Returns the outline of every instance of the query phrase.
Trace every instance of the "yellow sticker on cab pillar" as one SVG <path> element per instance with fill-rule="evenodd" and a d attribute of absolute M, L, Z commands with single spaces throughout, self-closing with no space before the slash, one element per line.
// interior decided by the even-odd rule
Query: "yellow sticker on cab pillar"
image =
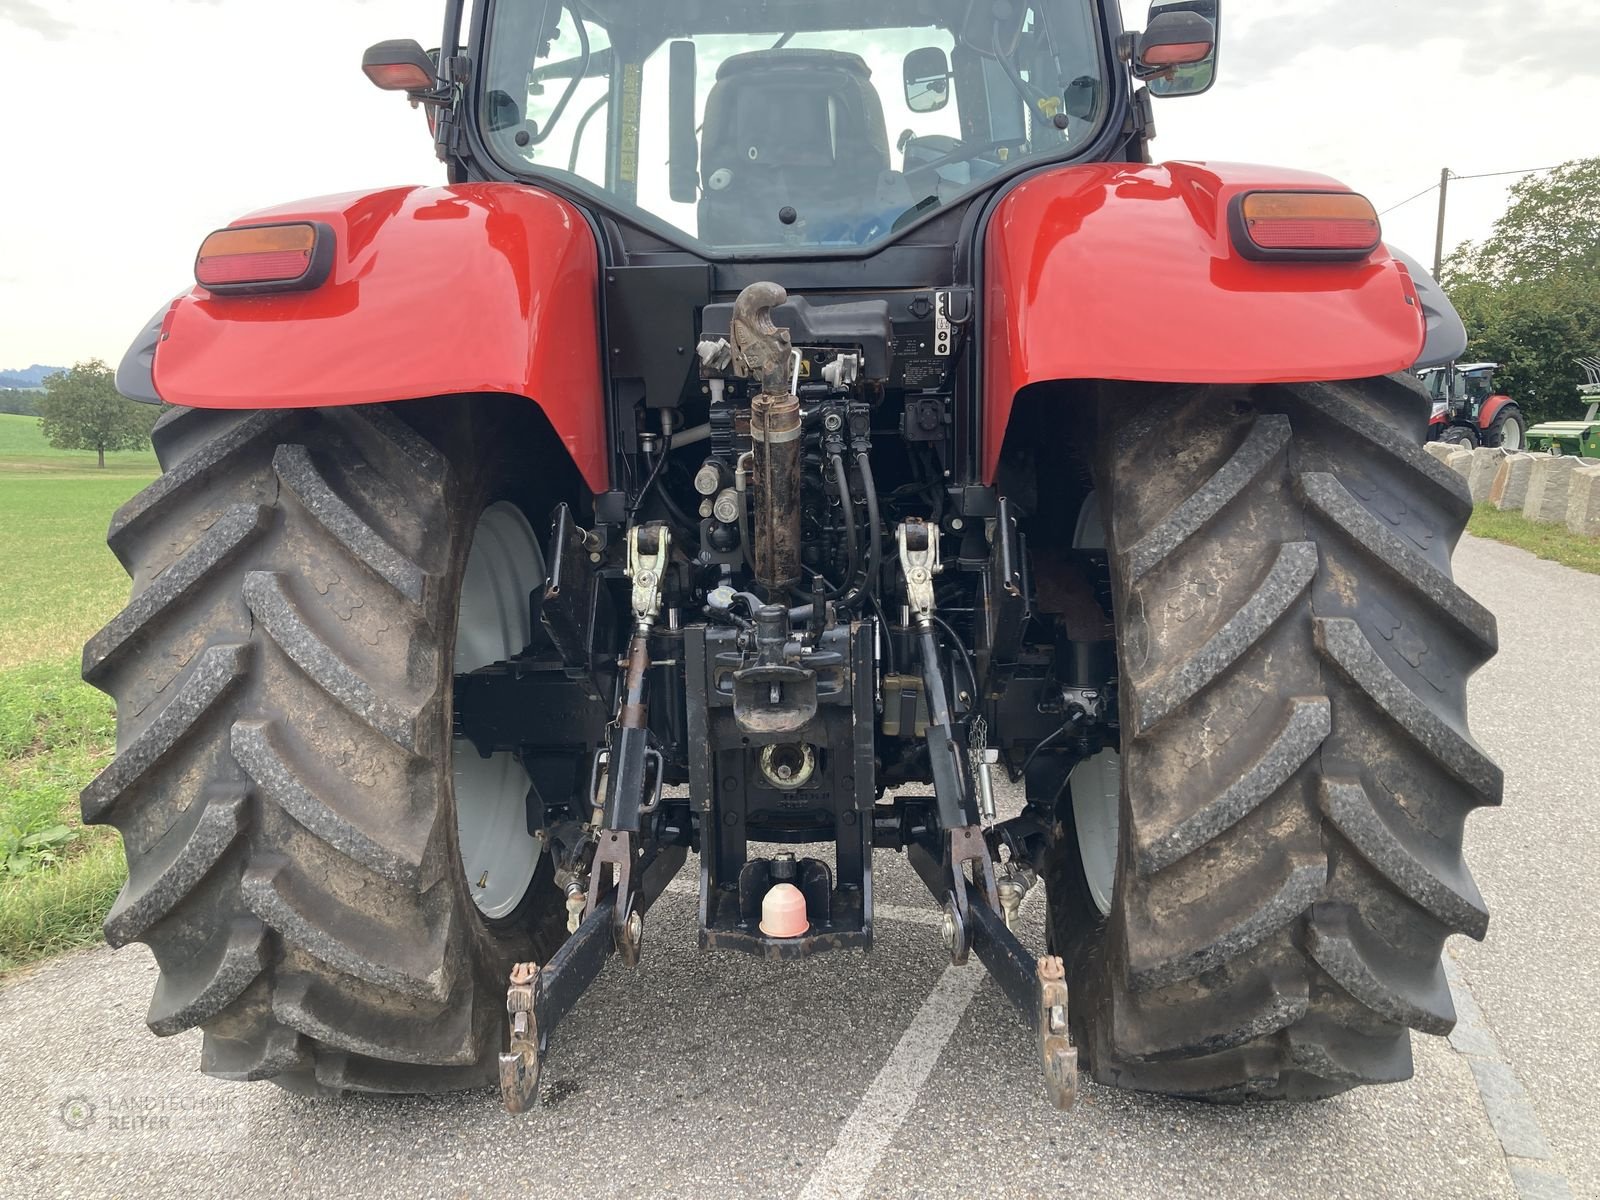
<path fill-rule="evenodd" d="M 638 63 L 627 63 L 623 68 L 622 89 L 622 133 L 619 150 L 619 175 L 621 180 L 628 183 L 636 183 L 638 175 L 638 157 L 639 125 L 642 83 L 642 65 Z"/>

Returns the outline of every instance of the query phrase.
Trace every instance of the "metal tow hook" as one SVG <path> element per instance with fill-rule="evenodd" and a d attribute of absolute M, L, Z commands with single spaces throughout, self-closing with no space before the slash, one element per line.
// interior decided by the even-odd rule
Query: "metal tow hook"
<path fill-rule="evenodd" d="M 509 1049 L 499 1055 L 499 1079 L 503 1103 L 509 1113 L 518 1114 L 526 1112 L 536 1101 L 540 1074 L 539 1041 L 535 1010 L 540 967 L 536 962 L 522 962 L 514 965 L 510 973 L 506 1007 L 511 1020 Z"/>
<path fill-rule="evenodd" d="M 1071 1038 L 1068 1022 L 1068 993 L 1063 962 L 1060 957 L 1046 955 L 1038 959 L 1036 970 L 1039 1004 L 1037 1017 L 1041 1057 L 1047 1095 L 1056 1109 L 1065 1110 L 1074 1106 L 1077 1089 L 1077 1054 Z"/>

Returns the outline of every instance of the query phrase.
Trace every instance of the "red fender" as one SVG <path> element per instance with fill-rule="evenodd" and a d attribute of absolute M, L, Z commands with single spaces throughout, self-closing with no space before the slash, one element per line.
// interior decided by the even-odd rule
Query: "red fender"
<path fill-rule="evenodd" d="M 154 388 L 169 403 L 201 408 L 285 408 L 374 403 L 437 395 L 495 392 L 525 396 L 540 405 L 592 490 L 605 491 L 608 475 L 599 329 L 599 251 L 589 227 L 577 209 L 550 194 L 520 185 L 480 184 L 349 193 L 254 212 L 234 224 L 300 220 L 325 221 L 336 234 L 335 262 L 329 281 L 313 291 L 249 297 L 215 296 L 199 286 L 177 299 L 166 317 L 154 359 Z"/>
<path fill-rule="evenodd" d="M 1253 262 L 1238 255 L 1229 236 L 1228 210 L 1234 196 L 1257 189 L 1349 190 L 1325 176 L 1269 167 L 1184 163 L 1152 165 L 1102 163 L 1063 168 L 1031 177 L 1004 197 L 989 223 L 985 247 L 983 477 L 992 483 L 1014 398 L 1028 384 L 1055 380 L 1096 379 L 1174 383 L 1260 383 L 1355 379 L 1409 369 L 1421 353 L 1427 326 L 1409 271 L 1383 248 L 1361 263 Z"/>
<path fill-rule="evenodd" d="M 1513 403 L 1511 397 L 1501 394 L 1496 394 L 1485 399 L 1481 404 L 1478 419 L 1478 427 L 1483 430 L 1488 430 L 1502 409 L 1507 405 Z"/>

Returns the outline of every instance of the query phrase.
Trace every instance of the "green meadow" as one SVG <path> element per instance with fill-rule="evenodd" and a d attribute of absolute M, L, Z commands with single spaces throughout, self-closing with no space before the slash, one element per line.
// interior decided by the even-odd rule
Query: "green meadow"
<path fill-rule="evenodd" d="M 114 830 L 80 826 L 77 793 L 110 759 L 114 744 L 114 712 L 110 699 L 79 680 L 79 653 L 86 638 L 118 611 L 127 598 L 128 578 L 103 541 L 114 509 L 153 479 L 159 470 L 152 451 L 108 453 L 106 470 L 97 469 L 95 453 L 52 450 L 42 439 L 37 418 L 0 414 L 0 631 L 0 973 L 47 955 L 94 940 L 123 879 L 121 848 Z"/>

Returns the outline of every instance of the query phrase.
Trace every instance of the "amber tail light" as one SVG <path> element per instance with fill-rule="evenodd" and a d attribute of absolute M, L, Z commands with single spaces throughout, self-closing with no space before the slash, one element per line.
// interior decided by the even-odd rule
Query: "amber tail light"
<path fill-rule="evenodd" d="M 1381 223 L 1372 203 L 1361 195 L 1345 192 L 1279 192 L 1257 191 L 1235 197 L 1230 209 L 1230 226 L 1234 244 L 1243 257 L 1260 261 L 1360 261 L 1370 256 L 1382 243 Z"/>
<path fill-rule="evenodd" d="M 327 280 L 333 262 L 334 236 L 331 228 L 319 222 L 288 223 L 231 227 L 211 233 L 203 242 L 195 263 L 196 283 L 217 294 L 253 294 L 314 289 Z"/>

